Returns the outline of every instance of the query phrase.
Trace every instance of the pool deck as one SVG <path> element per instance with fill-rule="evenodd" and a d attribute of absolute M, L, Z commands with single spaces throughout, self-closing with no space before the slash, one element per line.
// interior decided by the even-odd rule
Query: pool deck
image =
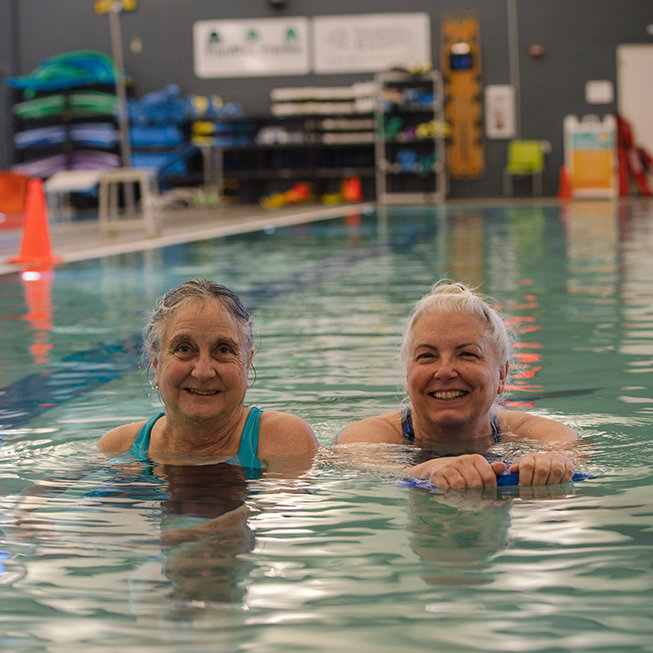
<path fill-rule="evenodd" d="M 83 218 L 67 219 L 49 216 L 48 223 L 51 256 L 59 258 L 65 263 L 130 252 L 147 250 L 178 244 L 262 230 L 267 228 L 303 224 L 319 220 L 340 217 L 351 212 L 366 212 L 376 209 L 376 204 L 372 202 L 360 203 L 344 203 L 332 206 L 325 206 L 321 204 L 297 204 L 274 210 L 266 209 L 256 205 L 228 205 L 216 208 L 190 208 L 160 209 L 156 214 L 158 231 L 155 236 L 147 237 L 143 229 L 121 229 L 113 236 L 100 236 L 96 212 L 87 212 Z M 32 266 L 26 263 L 16 264 L 8 262 L 10 258 L 19 256 L 22 250 L 23 232 L 20 215 L 6 216 L 0 213 L 0 275 L 18 272 Z M 561 203 L 557 198 L 538 197 L 534 198 L 479 198 L 460 200 L 447 200 L 446 205 L 473 207 L 513 204 L 548 205 Z"/>
<path fill-rule="evenodd" d="M 293 225 L 341 216 L 351 211 L 366 211 L 375 208 L 372 203 L 326 206 L 315 204 L 305 204 L 289 206 L 276 210 L 265 209 L 255 205 L 235 205 L 222 208 L 185 208 L 157 211 L 157 234 L 151 237 L 146 236 L 143 229 L 125 228 L 110 236 L 100 236 L 98 221 L 92 218 L 80 219 L 49 219 L 50 255 L 62 259 L 64 263 L 123 253 L 153 249 L 165 246 L 261 230 L 267 228 Z M 23 237 L 23 230 L 13 215 L 15 227 L 11 227 L 8 221 L 4 228 L 0 228 L 0 275 L 16 272 L 30 266 L 26 263 L 18 264 L 9 263 L 10 258 L 18 256 L 21 252 Z"/>

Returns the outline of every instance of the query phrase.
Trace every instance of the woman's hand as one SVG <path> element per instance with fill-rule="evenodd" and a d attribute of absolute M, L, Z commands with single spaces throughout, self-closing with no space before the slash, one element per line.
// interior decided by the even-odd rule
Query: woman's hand
<path fill-rule="evenodd" d="M 555 485 L 569 482 L 575 471 L 573 463 L 564 455 L 552 452 L 534 453 L 524 455 L 518 458 L 509 468 L 509 473 L 519 473 L 519 485 Z"/>
<path fill-rule="evenodd" d="M 506 465 L 502 462 L 488 462 L 481 454 L 467 454 L 459 456 L 436 458 L 417 465 L 405 468 L 407 472 L 427 478 L 439 488 L 457 488 L 455 489 L 497 487 L 497 476 L 506 470 Z"/>

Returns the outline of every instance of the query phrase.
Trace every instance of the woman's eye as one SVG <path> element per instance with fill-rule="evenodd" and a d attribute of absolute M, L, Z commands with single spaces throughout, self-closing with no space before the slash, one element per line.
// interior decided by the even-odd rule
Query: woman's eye
<path fill-rule="evenodd" d="M 187 344 L 179 344 L 176 348 L 175 352 L 182 353 L 182 354 L 191 352 L 192 350 L 191 346 Z"/>
<path fill-rule="evenodd" d="M 462 352 L 462 354 L 461 355 L 466 358 L 471 358 L 475 359 L 479 357 L 477 353 L 473 352 Z"/>
<path fill-rule="evenodd" d="M 432 353 L 428 352 L 423 352 L 425 353 L 421 353 L 416 356 L 416 360 L 426 360 L 431 359 L 435 356 Z"/>

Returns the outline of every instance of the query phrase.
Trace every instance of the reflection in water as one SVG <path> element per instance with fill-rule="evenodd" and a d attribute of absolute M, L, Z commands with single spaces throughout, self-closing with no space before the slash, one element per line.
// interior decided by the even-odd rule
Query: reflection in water
<path fill-rule="evenodd" d="M 509 233 L 514 244 L 517 260 L 525 262 L 532 267 L 544 254 L 546 215 L 542 206 L 511 206 L 507 211 L 507 218 L 509 222 Z"/>
<path fill-rule="evenodd" d="M 573 294 L 601 297 L 611 297 L 616 289 L 618 262 L 618 251 L 617 206 L 614 201 L 584 201 L 564 204 L 561 217 L 566 233 L 566 242 L 569 277 L 567 283 L 568 291 Z"/>
<path fill-rule="evenodd" d="M 11 529 L 7 548 L 16 554 L 8 566 L 14 573 L 24 564 L 22 575 L 29 576 L 32 582 L 57 583 L 50 596 L 53 605 L 66 598 L 71 590 L 88 592 L 99 586 L 103 588 L 106 610 L 110 613 L 112 601 L 122 601 L 124 589 L 110 566 L 105 568 L 97 553 L 119 556 L 130 570 L 127 579 L 132 613 L 149 614 L 159 604 L 163 591 L 178 611 L 209 603 L 213 605 L 242 604 L 246 589 L 241 577 L 247 574 L 247 566 L 238 556 L 253 549 L 253 539 L 248 524 L 249 511 L 246 505 L 247 470 L 227 463 L 193 466 L 127 464 L 112 465 L 88 474 L 76 481 L 62 477 L 45 479 L 24 497 Z M 46 561 L 64 556 L 66 569 L 56 572 Z M 20 550 L 26 546 L 33 548 L 30 558 L 21 563 Z M 92 568 L 96 581 L 92 587 L 88 583 L 88 574 Z"/>
<path fill-rule="evenodd" d="M 623 335 L 618 344 L 619 353 L 626 356 L 627 370 L 633 376 L 630 382 L 634 388 L 626 387 L 624 393 L 629 403 L 649 404 L 645 408 L 649 414 L 653 414 L 653 405 L 650 398 L 650 383 L 640 381 L 643 374 L 653 373 L 653 345 L 651 335 L 653 331 L 653 269 L 653 222 L 650 215 L 650 202 L 643 201 L 628 206 L 631 210 L 629 219 L 625 222 L 622 249 L 623 287 L 621 292 L 622 304 Z"/>
<path fill-rule="evenodd" d="M 423 578 L 427 583 L 437 585 L 460 585 L 481 583 L 479 574 L 491 557 L 505 549 L 508 543 L 511 499 L 500 497 L 497 489 L 460 492 L 439 493 L 417 489 L 410 492 L 409 503 L 409 520 L 410 546 L 423 562 Z M 485 575 L 482 582 L 489 582 L 489 577 Z"/>
<path fill-rule="evenodd" d="M 39 270 L 24 270 L 21 274 L 21 278 L 27 311 L 23 318 L 28 322 L 30 329 L 34 331 L 34 338 L 30 350 L 34 363 L 39 364 L 46 364 L 50 363 L 49 354 L 51 346 L 48 341 L 48 333 L 52 326 L 52 301 L 51 290 L 54 273 L 51 268 Z"/>
<path fill-rule="evenodd" d="M 484 237 L 484 221 L 482 213 L 473 212 L 456 216 L 452 221 L 449 245 L 448 267 L 451 278 L 456 280 L 463 281 L 474 287 L 481 285 L 483 281 L 484 255 L 485 246 Z"/>
<path fill-rule="evenodd" d="M 524 398 L 506 399 L 502 402 L 508 408 L 530 408 L 534 407 L 534 401 L 528 398 L 528 395 L 541 394 L 543 386 L 534 379 L 542 368 L 544 354 L 542 344 L 538 342 L 533 342 L 533 334 L 538 333 L 541 328 L 538 322 L 538 315 L 540 308 L 537 293 L 531 288 L 532 282 L 522 278 L 522 285 L 526 287 L 526 291 L 519 301 L 506 302 L 504 308 L 509 314 L 505 325 L 515 334 L 511 364 L 507 383 L 505 388 L 508 395 L 513 391 L 527 393 Z"/>
<path fill-rule="evenodd" d="M 247 523 L 248 511 L 245 505 L 214 520 L 191 533 L 191 527 L 186 527 L 183 534 L 166 532 L 162 536 L 162 541 L 165 545 L 163 556 L 162 569 L 164 576 L 171 581 L 170 596 L 176 603 L 178 607 L 182 607 L 178 602 L 191 603 L 194 607 L 198 604 L 242 604 L 245 598 L 246 587 L 243 581 L 247 577 L 248 566 L 240 560 L 238 556 L 253 549 L 253 538 Z M 180 535 L 185 539 L 180 542 L 175 541 Z"/>
<path fill-rule="evenodd" d="M 514 501 L 519 498 L 524 510 L 537 514 L 539 506 L 528 502 L 556 500 L 567 499 L 576 493 L 573 484 L 552 486 L 509 486 L 461 491 L 411 490 L 409 500 L 409 520 L 410 546 L 423 562 L 423 579 L 431 585 L 480 585 L 495 582 L 493 574 L 487 572 L 491 561 L 509 548 Z"/>
<path fill-rule="evenodd" d="M 253 538 L 247 523 L 249 512 L 246 505 L 247 481 L 244 469 L 235 465 L 222 463 L 196 466 L 156 465 L 153 472 L 167 487 L 168 496 L 161 504 L 161 571 L 169 583 L 170 596 L 180 610 L 188 602 L 194 606 L 198 604 L 238 604 L 243 601 L 246 589 L 241 581 L 246 568 L 237 556 L 253 549 Z"/>
<path fill-rule="evenodd" d="M 361 239 L 361 235 L 362 217 L 360 212 L 354 211 L 349 213 L 348 213 L 345 219 L 347 238 L 349 246 L 354 247 L 360 243 Z"/>

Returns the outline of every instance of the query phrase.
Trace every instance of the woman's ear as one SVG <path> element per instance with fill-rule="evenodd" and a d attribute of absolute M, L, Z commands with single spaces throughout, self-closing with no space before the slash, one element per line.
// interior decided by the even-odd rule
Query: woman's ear
<path fill-rule="evenodd" d="M 507 362 L 502 366 L 500 366 L 499 371 L 500 376 L 499 379 L 499 383 L 497 391 L 498 395 L 502 394 L 505 388 L 506 378 L 507 380 L 509 366 L 509 362 Z"/>
<path fill-rule="evenodd" d="M 152 353 L 150 355 L 150 363 L 154 372 L 155 377 L 154 381 L 154 385 L 158 387 L 158 373 L 159 361 L 157 357 Z"/>
<path fill-rule="evenodd" d="M 252 367 L 253 358 L 255 351 L 254 347 L 252 347 L 248 354 L 245 371 L 246 372 L 247 388 L 251 388 L 254 384 L 256 380 L 256 370 Z M 252 368 L 254 373 L 254 379 L 250 384 L 249 380 L 249 375 Z"/>

